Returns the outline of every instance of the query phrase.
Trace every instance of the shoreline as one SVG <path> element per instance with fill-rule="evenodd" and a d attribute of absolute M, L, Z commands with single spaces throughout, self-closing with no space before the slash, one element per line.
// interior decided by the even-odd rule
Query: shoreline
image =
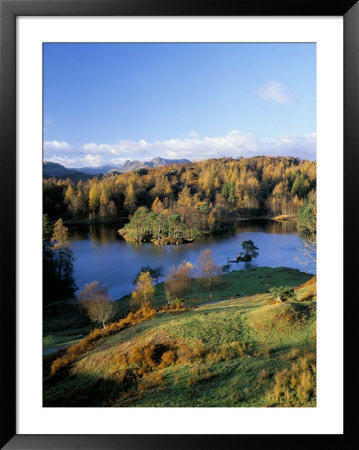
<path fill-rule="evenodd" d="M 121 217 L 109 218 L 91 221 L 87 218 L 75 219 L 63 219 L 64 225 L 69 226 L 82 226 L 99 225 L 116 224 L 114 223 L 123 224 L 128 223 L 129 218 L 125 216 Z M 279 222 L 288 221 L 294 221 L 298 219 L 298 215 L 293 215 L 284 214 L 275 216 L 262 215 L 256 216 L 238 217 L 235 221 L 235 223 L 244 221 L 255 220 L 271 220 Z M 205 233 L 210 233 L 209 231 Z"/>

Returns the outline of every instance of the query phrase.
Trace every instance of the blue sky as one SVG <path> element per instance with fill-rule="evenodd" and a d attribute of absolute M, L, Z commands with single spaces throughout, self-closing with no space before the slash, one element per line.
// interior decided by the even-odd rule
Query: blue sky
<path fill-rule="evenodd" d="M 315 159 L 316 143 L 316 44 L 87 44 L 44 44 L 44 158 L 70 167 L 93 166 L 110 163 L 118 166 L 126 159 L 148 160 L 154 157 L 201 159 L 220 156 L 290 155 Z"/>

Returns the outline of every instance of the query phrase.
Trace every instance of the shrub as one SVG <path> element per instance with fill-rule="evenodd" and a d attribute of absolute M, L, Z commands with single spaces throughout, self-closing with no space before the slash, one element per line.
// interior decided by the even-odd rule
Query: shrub
<path fill-rule="evenodd" d="M 161 361 L 161 367 L 165 367 L 173 365 L 176 363 L 176 355 L 175 351 L 171 350 L 167 351 L 168 352 L 163 353 Z"/>
<path fill-rule="evenodd" d="M 150 389 L 159 388 L 164 387 L 165 383 L 165 379 L 161 373 L 149 373 L 151 374 L 146 374 L 142 379 L 138 386 L 138 390 L 141 392 L 144 392 Z"/>
<path fill-rule="evenodd" d="M 294 288 L 289 286 L 281 286 L 279 287 L 273 287 L 269 289 L 269 291 L 272 295 L 272 299 L 276 301 L 277 303 L 281 303 L 290 299 L 295 299 L 296 297 L 295 298 Z"/>
<path fill-rule="evenodd" d="M 169 302 L 169 304 L 164 307 L 160 310 L 161 312 L 170 313 L 176 313 L 186 311 L 186 306 L 181 299 L 176 299 L 174 300 Z"/>
<path fill-rule="evenodd" d="M 307 353 L 298 359 L 298 363 L 293 362 L 290 369 L 286 369 L 276 373 L 274 378 L 275 382 L 274 386 L 269 395 L 272 400 L 277 404 L 285 406 L 302 406 L 308 403 L 315 395 L 315 374 L 316 370 L 315 365 L 315 353 Z"/>

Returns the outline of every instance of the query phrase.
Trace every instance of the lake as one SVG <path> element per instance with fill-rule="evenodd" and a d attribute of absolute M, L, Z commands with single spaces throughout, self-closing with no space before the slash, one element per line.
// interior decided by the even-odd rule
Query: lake
<path fill-rule="evenodd" d="M 251 239 L 259 249 L 259 255 L 249 267 L 260 266 L 276 267 L 283 266 L 294 268 L 315 274 L 315 264 L 303 265 L 296 258 L 303 259 L 299 250 L 301 243 L 301 239 L 297 232 L 295 222 L 278 222 L 262 219 L 242 221 L 233 231 L 206 235 L 193 242 L 180 245 L 157 246 L 150 243 L 136 244 L 129 244 L 118 235 L 119 225 L 91 225 L 87 227 L 70 227 L 70 231 L 74 257 L 74 277 L 78 288 L 82 289 L 85 284 L 95 280 L 107 286 L 109 292 L 113 299 L 117 299 L 131 292 L 134 288 L 133 281 L 141 266 L 148 265 L 155 267 L 163 264 L 166 274 L 170 266 L 179 264 L 184 260 L 196 263 L 201 250 L 209 248 L 216 263 L 220 265 L 226 264 L 228 258 L 233 260 L 242 249 L 241 242 Z M 248 263 L 231 263 L 232 270 L 248 268 Z"/>

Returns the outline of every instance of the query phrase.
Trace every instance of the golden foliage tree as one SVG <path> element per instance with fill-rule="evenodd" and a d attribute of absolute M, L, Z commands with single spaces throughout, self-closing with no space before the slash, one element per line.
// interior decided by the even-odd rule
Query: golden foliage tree
<path fill-rule="evenodd" d="M 96 182 L 91 185 L 91 187 L 89 191 L 89 208 L 92 212 L 96 213 L 99 207 L 99 206 L 101 191 L 99 186 Z"/>
<path fill-rule="evenodd" d="M 65 274 L 65 279 L 72 268 L 72 255 L 71 244 L 69 238 L 68 228 L 63 225 L 63 221 L 60 217 L 55 223 L 51 240 L 53 244 L 52 248 L 57 256 L 57 262 L 60 280 Z"/>
<path fill-rule="evenodd" d="M 136 287 L 132 294 L 132 303 L 135 307 L 148 306 L 153 299 L 155 291 L 155 287 L 153 285 L 153 281 L 149 271 L 141 272 L 137 280 Z"/>
<path fill-rule="evenodd" d="M 151 209 L 157 214 L 161 214 L 163 212 L 164 208 L 163 204 L 159 198 L 157 197 L 156 197 L 152 204 L 152 205 Z"/>
<path fill-rule="evenodd" d="M 127 210 L 131 212 L 135 212 L 136 208 L 137 199 L 134 188 L 133 183 L 130 182 L 127 187 L 126 189 L 125 196 L 125 200 L 124 205 Z"/>

